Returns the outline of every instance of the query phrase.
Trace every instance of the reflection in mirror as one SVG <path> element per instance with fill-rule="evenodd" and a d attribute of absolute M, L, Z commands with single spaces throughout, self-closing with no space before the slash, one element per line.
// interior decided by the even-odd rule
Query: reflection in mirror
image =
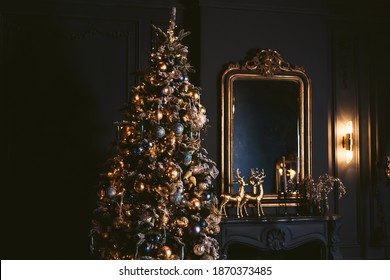
<path fill-rule="evenodd" d="M 299 190 L 292 188 L 291 182 L 296 182 L 311 174 L 311 89 L 310 80 L 303 68 L 294 66 L 284 61 L 276 51 L 268 50 L 258 50 L 241 64 L 231 64 L 223 74 L 221 86 L 222 92 L 222 102 L 221 169 L 221 193 L 235 193 L 237 188 L 233 183 L 233 170 L 240 169 L 244 177 L 248 180 L 251 168 L 264 169 L 266 176 L 263 184 L 264 192 L 264 201 L 273 201 L 278 205 L 278 198 L 282 192 L 285 198 L 287 193 L 299 198 Z"/>
<path fill-rule="evenodd" d="M 300 86 L 297 81 L 258 79 L 238 79 L 233 82 L 234 101 L 233 122 L 233 170 L 240 168 L 245 177 L 249 178 L 251 168 L 257 167 L 264 170 L 267 177 L 266 183 L 263 186 L 265 194 L 278 193 L 281 189 L 280 185 L 284 184 L 283 180 L 277 180 L 275 169 L 278 162 L 280 166 L 282 157 L 288 158 L 289 161 L 297 159 L 299 148 L 299 100 Z"/>

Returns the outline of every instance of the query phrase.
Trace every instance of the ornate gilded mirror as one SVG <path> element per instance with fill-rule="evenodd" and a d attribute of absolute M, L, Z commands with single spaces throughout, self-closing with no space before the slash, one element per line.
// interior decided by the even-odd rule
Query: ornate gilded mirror
<path fill-rule="evenodd" d="M 236 187 L 234 183 L 234 170 L 240 169 L 242 176 L 249 178 L 251 168 L 257 168 L 265 171 L 266 177 L 263 184 L 264 194 L 263 202 L 269 205 L 278 204 L 278 200 L 281 196 L 293 198 L 299 198 L 302 194 L 299 189 L 294 189 L 292 182 L 297 182 L 311 173 L 311 82 L 303 67 L 297 67 L 283 60 L 279 53 L 269 49 L 267 50 L 258 50 L 251 54 L 241 64 L 230 64 L 222 76 L 221 87 L 222 91 L 221 106 L 222 110 L 221 165 L 221 176 L 222 184 L 221 193 L 234 193 Z"/>

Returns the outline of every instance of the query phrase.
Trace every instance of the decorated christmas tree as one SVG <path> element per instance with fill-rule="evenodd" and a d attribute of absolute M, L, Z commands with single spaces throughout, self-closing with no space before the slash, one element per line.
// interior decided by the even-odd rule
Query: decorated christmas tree
<path fill-rule="evenodd" d="M 219 231 L 220 214 L 217 209 L 217 200 L 214 181 L 219 174 L 214 162 L 208 158 L 207 152 L 201 145 L 201 137 L 204 133 L 208 122 L 205 108 L 200 104 L 201 89 L 189 83 L 189 74 L 193 70 L 187 57 L 189 48 L 182 44 L 182 39 L 190 33 L 182 30 L 175 35 L 175 21 L 176 11 L 173 7 L 168 30 L 165 32 L 153 25 L 159 47 L 150 53 L 150 66 L 145 72 L 143 82 L 129 91 L 129 99 L 123 109 L 124 113 L 123 120 L 116 122 L 117 132 L 117 148 L 114 156 L 108 160 L 106 168 L 99 183 L 98 202 L 94 212 L 91 232 L 91 250 L 96 258 L 111 259 L 217 259 L 219 247 L 215 236 Z"/>

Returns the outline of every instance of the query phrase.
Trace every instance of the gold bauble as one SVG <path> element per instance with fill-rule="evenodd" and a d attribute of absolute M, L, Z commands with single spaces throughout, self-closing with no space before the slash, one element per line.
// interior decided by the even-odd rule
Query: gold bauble
<path fill-rule="evenodd" d="M 170 247 L 168 246 L 164 246 L 158 250 L 157 258 L 158 257 L 160 259 L 168 260 L 171 256 L 172 255 L 172 251 Z"/>
<path fill-rule="evenodd" d="M 190 204 L 189 208 L 192 210 L 200 210 L 201 208 L 201 203 L 199 199 L 197 198 L 193 198 L 190 200 Z"/>
<path fill-rule="evenodd" d="M 159 70 L 162 71 L 166 71 L 167 69 L 167 65 L 163 62 L 159 62 L 158 65 Z"/>
<path fill-rule="evenodd" d="M 178 255 L 172 254 L 169 258 L 169 260 L 180 260 L 180 257 Z"/>
<path fill-rule="evenodd" d="M 220 226 L 219 225 L 215 225 L 213 230 L 214 234 L 218 234 L 220 231 Z"/>
<path fill-rule="evenodd" d="M 140 181 L 136 183 L 134 187 L 134 190 L 138 193 L 140 193 L 144 191 L 145 189 L 145 184 L 142 182 Z"/>
<path fill-rule="evenodd" d="M 193 247 L 193 251 L 195 255 L 200 256 L 204 254 L 205 252 L 205 247 L 201 244 L 197 244 Z"/>
<path fill-rule="evenodd" d="M 169 167 L 167 171 L 167 173 L 168 177 L 172 180 L 174 180 L 178 179 L 179 175 L 179 171 L 175 168 L 173 167 Z"/>
<path fill-rule="evenodd" d="M 178 219 L 177 218 L 177 222 L 176 220 L 178 226 L 182 228 L 184 228 L 188 226 L 189 222 L 189 221 L 186 217 L 182 217 Z"/>

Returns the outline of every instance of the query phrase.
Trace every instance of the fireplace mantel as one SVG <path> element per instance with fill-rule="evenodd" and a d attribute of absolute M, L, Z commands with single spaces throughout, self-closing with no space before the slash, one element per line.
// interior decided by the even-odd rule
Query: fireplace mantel
<path fill-rule="evenodd" d="M 319 243 L 319 255 L 321 259 L 341 259 L 342 257 L 337 245 L 339 241 L 338 233 L 341 221 L 340 215 L 325 215 L 323 216 L 294 216 L 239 218 L 223 218 L 220 224 L 221 228 L 220 242 L 222 259 L 227 259 L 229 246 L 233 244 L 242 244 L 256 248 L 261 251 L 272 251 L 273 253 L 291 250 L 312 242 Z"/>

